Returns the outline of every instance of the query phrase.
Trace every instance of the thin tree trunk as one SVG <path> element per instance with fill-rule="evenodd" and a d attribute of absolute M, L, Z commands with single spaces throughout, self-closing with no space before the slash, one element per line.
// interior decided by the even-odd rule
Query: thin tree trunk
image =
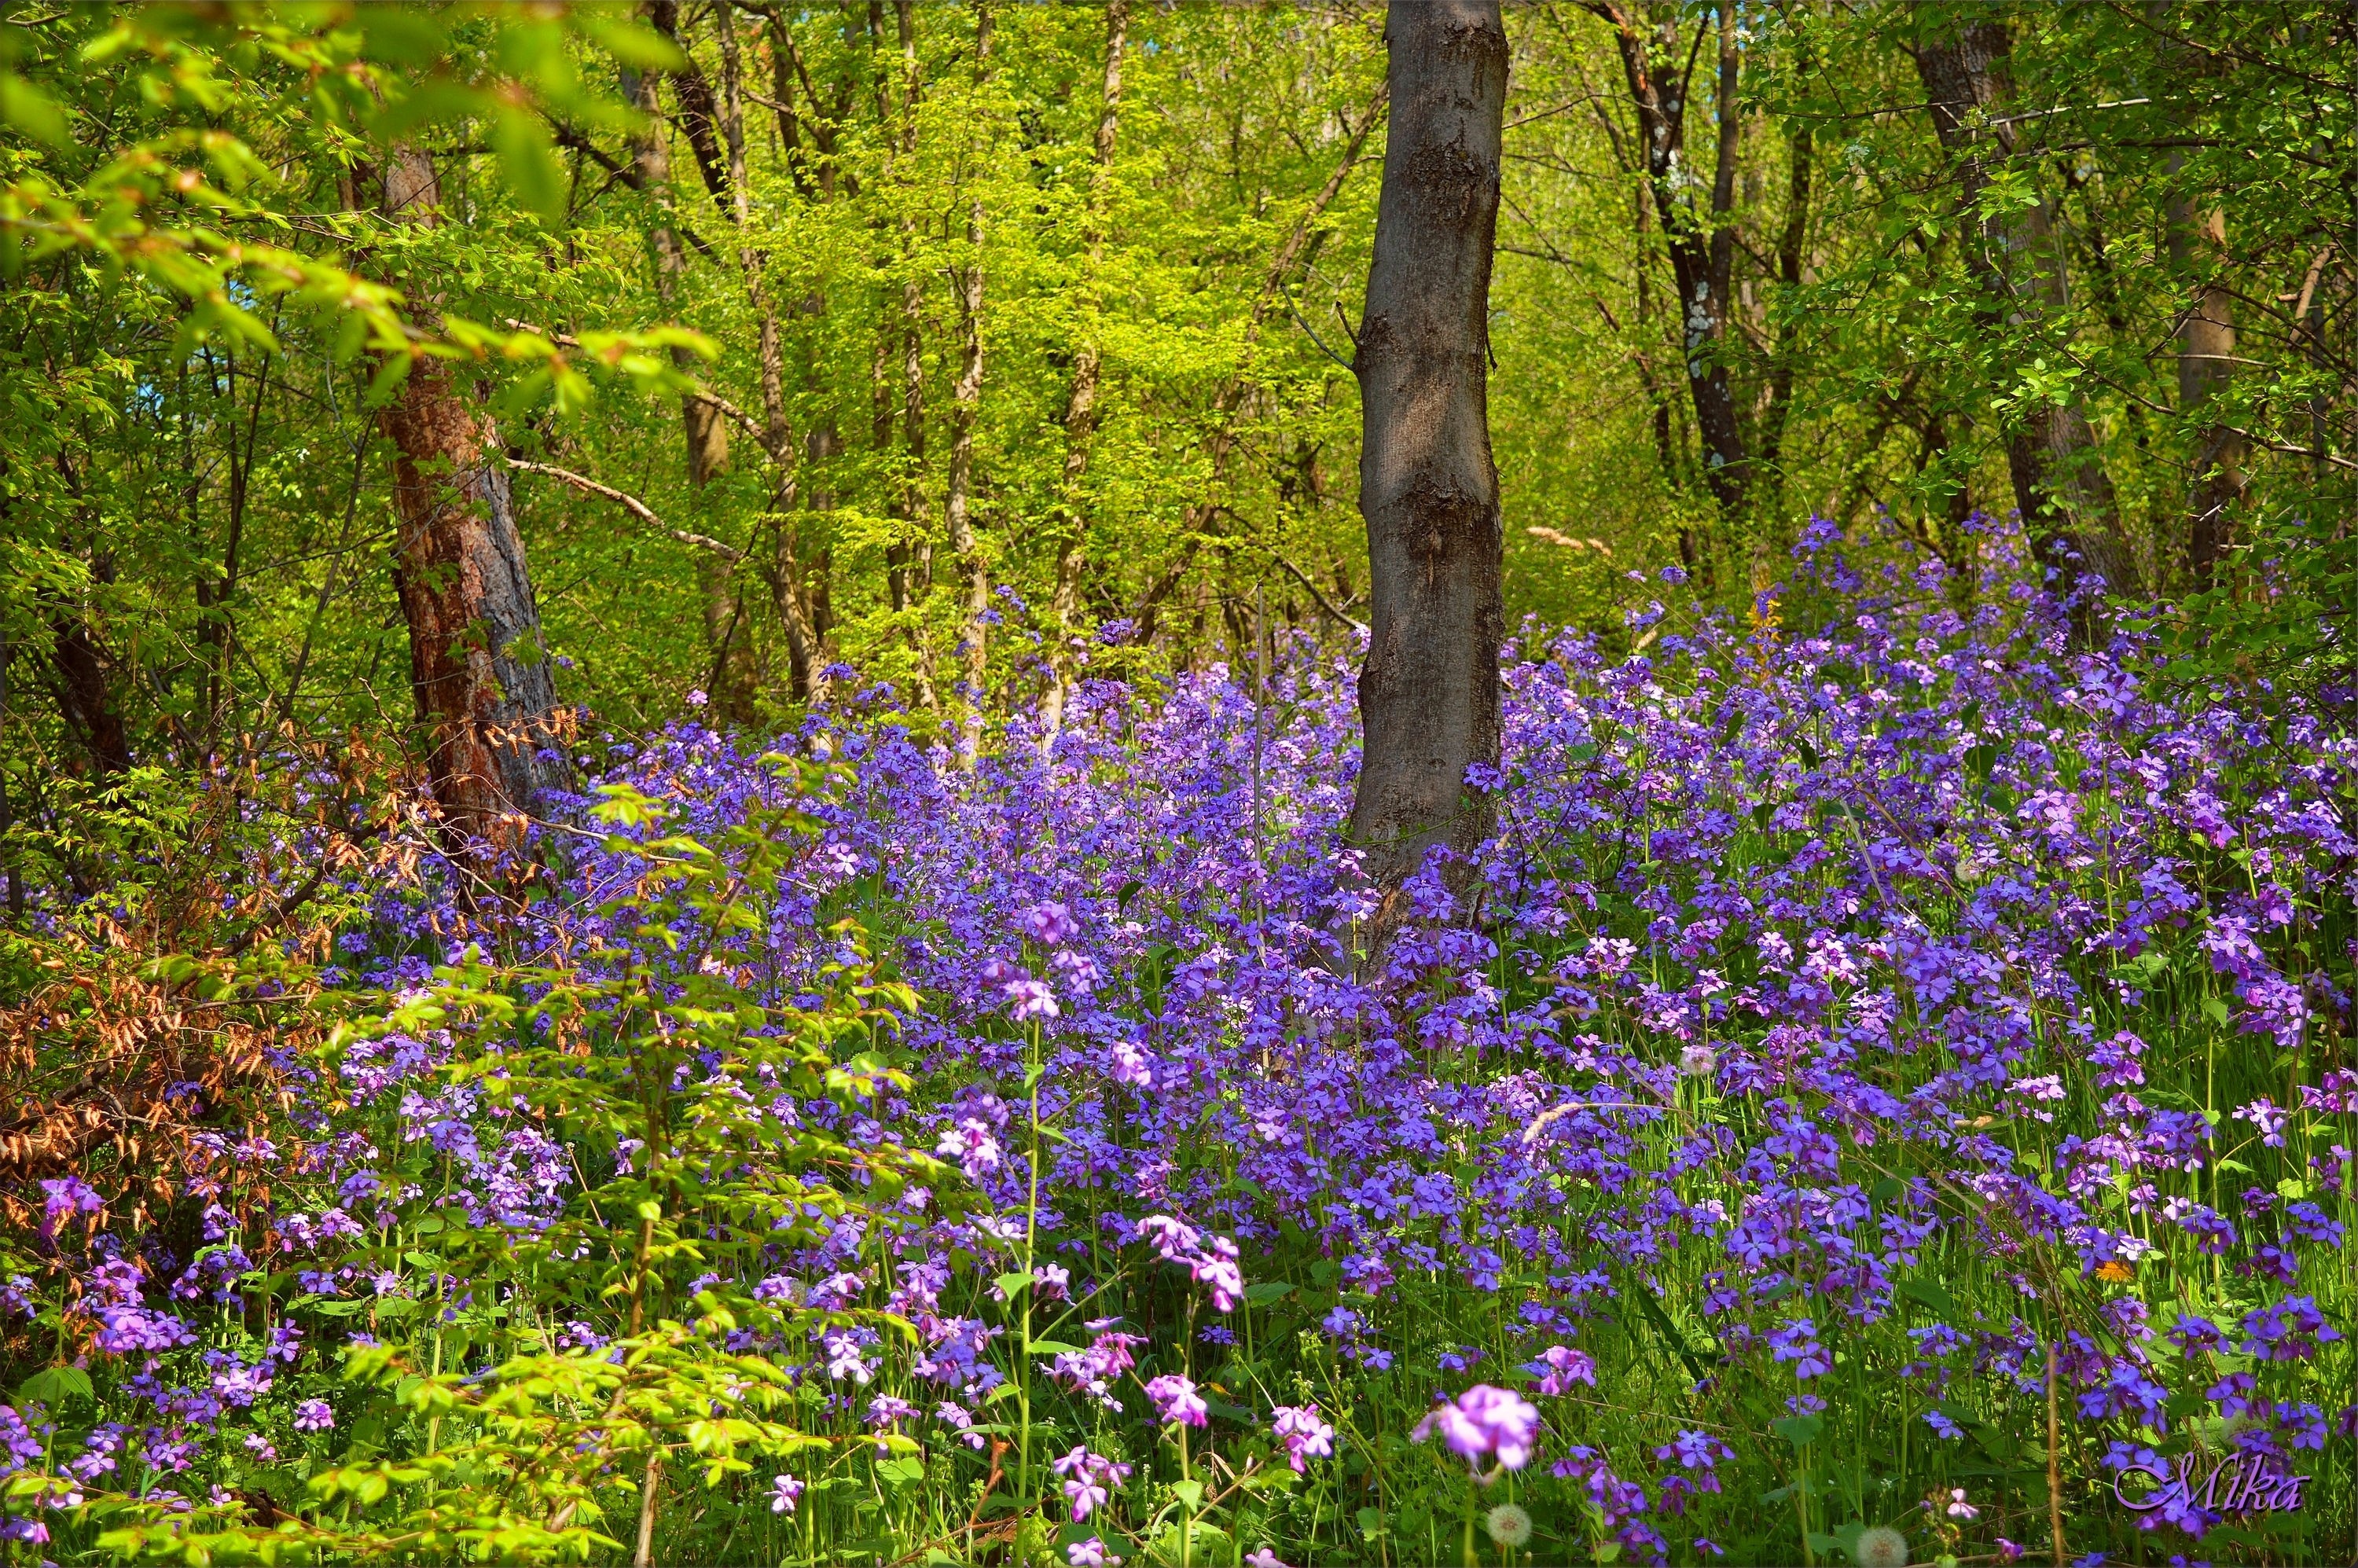
<path fill-rule="evenodd" d="M 2120 531 L 2116 500 L 2082 409 L 2075 400 L 2060 407 L 2043 404 L 2027 412 L 2008 437 L 2008 465 L 2020 513 L 2037 559 L 2071 592 L 2087 573 L 2096 573 L 2114 591 L 2134 595 L 2139 585 L 2133 557 Z M 1984 118 L 2010 102 L 2009 35 L 2002 22 L 1976 21 L 1923 44 L 1916 58 L 1936 133 L 1943 147 L 1961 161 L 1960 206 L 1970 212 L 1991 177 L 1990 164 L 2019 148 L 2014 126 L 1985 126 Z M 1995 333 L 2002 312 L 2034 329 L 2062 310 L 2065 282 L 2053 240 L 2051 210 L 2043 202 L 1985 222 L 1977 242 L 1965 245 L 1966 263 L 1984 293 L 1983 321 Z M 2083 606 L 2079 623 L 2083 639 L 2094 635 L 2093 607 Z"/>
<path fill-rule="evenodd" d="M 1766 403 L 1759 426 L 1758 465 L 1753 478 L 1755 516 L 1752 590 L 1757 595 L 1766 590 L 1790 536 L 1783 514 L 1784 491 L 1783 442 L 1791 409 L 1801 331 L 1789 319 L 1779 329 L 1771 359 Z M 1801 120 L 1789 134 L 1790 160 L 1787 211 L 1776 256 L 1779 285 L 1789 296 L 1801 287 L 1812 193 L 1814 139 L 1811 124 Z"/>
<path fill-rule="evenodd" d="M 962 363 L 950 414 L 950 448 L 946 501 L 946 534 L 959 568 L 963 594 L 960 647 L 963 656 L 960 756 L 969 767 L 979 752 L 984 724 L 990 583 L 987 561 L 971 517 L 974 438 L 985 371 L 981 330 L 985 289 L 983 246 L 986 217 L 984 192 L 993 135 L 988 120 L 979 132 L 980 149 L 976 159 L 967 220 L 967 261 L 958 273 Z M 991 19 L 988 0 L 977 0 L 974 84 L 978 99 L 989 84 Z"/>
<path fill-rule="evenodd" d="M 1401 884 L 1435 844 L 1469 855 L 1492 822 L 1487 781 L 1468 770 L 1496 770 L 1500 757 L 1501 697 L 1498 661 L 1503 636 L 1501 515 L 1487 422 L 1487 306 L 1497 216 L 1509 52 L 1498 0 L 1393 0 L 1386 19 L 1392 107 L 1374 249 L 1355 366 L 1364 404 L 1360 495 L 1372 568 L 1370 646 L 1357 685 L 1366 742 L 1349 828 L 1380 892 L 1377 941 L 1401 919 Z"/>
<path fill-rule="evenodd" d="M 1055 628 L 1050 654 L 1051 677 L 1043 719 L 1044 736 L 1052 739 L 1060 730 L 1076 666 L 1070 643 L 1079 617 L 1078 590 L 1087 551 L 1087 504 L 1083 489 L 1097 423 L 1097 401 L 1100 373 L 1098 275 L 1106 235 L 1120 115 L 1122 68 L 1129 8 L 1128 0 L 1107 0 L 1107 44 L 1102 81 L 1102 108 L 1095 140 L 1095 161 L 1084 220 L 1084 258 L 1078 294 L 1083 320 L 1064 422 L 1065 452 L 1057 512 L 1058 540 L 1052 611 Z"/>
<path fill-rule="evenodd" d="M 701 551 L 695 560 L 715 708 L 725 719 L 741 724 L 752 722 L 754 676 L 751 628 L 745 622 L 742 595 L 730 565 Z M 649 232 L 654 255 L 657 297 L 667 307 L 675 303 L 687 264 L 686 252 L 670 221 L 673 193 L 669 157 L 661 129 L 658 78 L 625 69 L 622 81 L 627 96 L 650 120 L 632 139 L 633 165 L 641 187 L 664 215 Z M 700 496 L 729 466 L 730 437 L 727 420 L 710 402 L 686 395 L 680 403 L 690 486 Z M 684 372 L 697 368 L 697 356 L 683 347 L 671 350 L 674 363 Z"/>
<path fill-rule="evenodd" d="M 683 64 L 671 73 L 679 107 L 677 124 L 687 138 L 708 193 L 725 217 L 730 211 L 730 193 L 716 125 L 719 114 L 710 82 L 694 59 L 680 34 L 677 0 L 646 0 L 645 12 L 653 27 L 679 49 Z"/>
<path fill-rule="evenodd" d="M 903 464 L 893 506 L 900 526 L 906 601 L 914 608 L 929 595 L 932 575 L 932 545 L 920 524 L 926 442 L 923 346 L 923 281 L 911 267 L 903 285 L 901 335 Z M 914 0 L 895 0 L 895 16 L 902 58 L 902 96 L 898 145 L 898 166 L 905 201 L 900 220 L 900 255 L 906 269 L 915 248 L 915 215 L 905 202 L 906 187 L 914 184 L 921 73 L 915 30 Z M 931 640 L 921 622 L 910 626 L 920 697 L 929 713 L 939 713 L 939 700 L 934 677 Z"/>
<path fill-rule="evenodd" d="M 1681 60 L 1679 15 L 1668 12 L 1659 25 L 1626 5 L 1596 0 L 1590 7 L 1611 26 L 1644 146 L 1648 182 L 1665 236 L 1680 303 L 1682 354 L 1706 482 L 1724 523 L 1736 523 L 1747 504 L 1750 466 L 1727 362 L 1735 233 L 1733 217 L 1741 125 L 1738 97 L 1740 60 L 1730 8 L 1721 6 L 1716 84 L 1717 157 L 1707 220 L 1696 214 L 1685 150 L 1689 87 L 1702 36 Z M 1707 568 L 1711 553 L 1690 541 L 1691 566 Z"/>
<path fill-rule="evenodd" d="M 764 522 L 772 533 L 773 548 L 761 566 L 787 643 L 791 696 L 798 700 L 823 701 L 827 695 L 826 665 L 811 627 L 793 524 L 797 476 L 794 441 L 784 402 L 783 353 L 777 313 L 767 282 L 768 253 L 752 243 L 752 219 L 744 140 L 742 61 L 731 8 L 724 5 L 717 10 L 723 52 L 721 114 L 728 158 L 732 222 L 738 232 L 740 266 L 757 326 L 757 369 L 763 406 L 763 445 L 772 467 L 771 496 Z"/>
<path fill-rule="evenodd" d="M 395 579 L 411 644 L 413 693 L 428 734 L 428 773 L 453 852 L 472 860 L 477 839 L 503 852 L 514 849 L 541 791 L 566 784 L 570 772 L 556 743 L 568 717 L 559 708 L 516 520 L 503 451 L 492 421 L 461 395 L 447 362 L 420 355 L 377 421 L 395 447 Z M 427 154 L 395 147 L 384 168 L 384 211 L 395 222 L 433 227 L 440 222 L 438 175 Z"/>
<path fill-rule="evenodd" d="M 2223 211 L 2174 199 L 2169 208 L 2169 247 L 2173 267 L 2184 276 L 2195 276 L 2193 297 L 2181 328 L 2178 372 L 2180 417 L 2191 423 L 2223 393 L 2232 377 L 2236 344 L 2230 293 L 2211 276 L 2225 240 Z M 2215 414 L 2202 422 L 2193 440 L 2190 462 L 2186 565 L 2197 589 L 2209 589 L 2234 538 L 2234 507 L 2244 488 L 2243 437 Z"/>

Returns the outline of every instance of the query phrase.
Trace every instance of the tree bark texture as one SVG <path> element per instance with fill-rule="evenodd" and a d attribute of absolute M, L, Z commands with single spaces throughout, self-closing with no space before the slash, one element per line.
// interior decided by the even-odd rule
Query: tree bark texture
<path fill-rule="evenodd" d="M 2224 218 L 2223 211 L 2180 199 L 2169 203 L 2169 246 L 2175 268 L 2192 278 L 2192 296 L 2180 329 L 2178 372 L 2180 416 L 2190 421 L 2200 418 L 2232 379 L 2236 346 L 2231 297 L 2226 287 L 2209 276 L 2224 247 Z M 2234 508 L 2244 489 L 2244 439 L 2214 412 L 2200 425 L 2190 456 L 2186 566 L 2196 588 L 2209 589 L 2234 538 Z"/>
<path fill-rule="evenodd" d="M 1349 828 L 1382 895 L 1378 936 L 1398 924 L 1401 884 L 1434 844 L 1467 852 L 1487 834 L 1492 816 L 1486 790 L 1467 772 L 1499 763 L 1502 532 L 1498 483 L 1487 424 L 1487 301 L 1498 208 L 1509 52 L 1498 0 L 1393 0 L 1386 20 L 1391 111 L 1373 254 L 1355 363 L 1364 409 L 1359 491 L 1372 570 L 1370 644 L 1357 684 L 1365 745 Z"/>
<path fill-rule="evenodd" d="M 1044 735 L 1052 739 L 1060 730 L 1076 667 L 1069 642 L 1079 619 L 1079 586 L 1087 557 L 1087 510 L 1083 489 L 1095 433 L 1101 356 L 1098 335 L 1098 284 L 1112 191 L 1129 0 L 1107 0 L 1107 40 L 1102 85 L 1102 109 L 1095 137 L 1093 175 L 1084 218 L 1084 262 L 1079 297 L 1083 319 L 1064 422 L 1065 450 L 1058 509 L 1060 528 L 1052 604 L 1055 633 L 1051 652 L 1051 678 L 1043 717 Z"/>
<path fill-rule="evenodd" d="M 2007 437 L 2008 465 L 2018 507 L 2037 559 L 2068 589 L 2092 571 L 2116 593 L 2136 594 L 2140 578 L 2120 526 L 2116 497 L 2080 403 L 2028 408 Z M 1924 41 L 1916 56 L 1937 136 L 1960 165 L 1962 205 L 1970 211 L 1990 179 L 1991 164 L 2023 150 L 2015 127 L 1984 124 L 2011 103 L 2010 34 L 2000 21 L 1975 21 Z M 2066 284 L 2049 205 L 2044 202 L 1986 221 L 1965 250 L 1968 267 L 1982 288 L 1993 328 L 2002 309 L 2013 324 L 2034 327 L 2063 311 Z"/>
<path fill-rule="evenodd" d="M 462 393 L 447 362 L 421 355 L 377 420 L 393 443 L 396 587 L 410 636 L 413 693 L 429 738 L 428 772 L 449 838 L 462 849 L 469 838 L 513 848 L 540 791 L 565 784 L 569 771 L 550 746 L 563 723 L 515 515 L 503 449 L 492 423 Z M 430 225 L 439 222 L 437 173 L 426 154 L 396 148 L 384 172 L 384 211 L 398 222 Z"/>

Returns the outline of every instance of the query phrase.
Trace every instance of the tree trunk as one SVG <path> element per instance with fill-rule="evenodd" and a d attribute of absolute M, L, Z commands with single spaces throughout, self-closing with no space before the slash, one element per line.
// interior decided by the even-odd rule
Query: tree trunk
<path fill-rule="evenodd" d="M 1096 295 L 1107 226 L 1119 122 L 1129 0 L 1107 0 L 1107 43 L 1102 84 L 1102 108 L 1095 140 L 1095 162 L 1084 222 L 1084 258 L 1079 294 L 1083 320 L 1064 422 L 1065 449 L 1057 520 L 1059 535 L 1052 606 L 1051 679 L 1044 713 L 1043 734 L 1051 739 L 1060 730 L 1076 665 L 1070 643 L 1079 617 L 1078 589 L 1086 561 L 1088 516 L 1083 489 L 1097 423 L 1097 398 L 1101 368 L 1098 316 L 1102 304 Z"/>
<path fill-rule="evenodd" d="M 52 618 L 53 663 L 59 677 L 61 711 L 101 776 L 127 770 L 133 765 L 127 730 L 102 656 L 87 621 L 79 614 L 66 613 Z"/>
<path fill-rule="evenodd" d="M 2180 416 L 2189 423 L 2197 420 L 2232 378 L 2236 342 L 2229 292 L 2210 276 L 2225 242 L 2223 211 L 2215 207 L 2204 211 L 2190 200 L 2172 200 L 2169 209 L 2169 248 L 2175 270 L 2194 279 L 2193 297 L 2181 327 L 2178 365 Z M 2214 414 L 2201 422 L 2190 449 L 2186 564 L 2197 589 L 2208 589 L 2234 538 L 2233 509 L 2244 486 L 2243 438 Z"/>
<path fill-rule="evenodd" d="M 958 273 L 962 363 L 950 414 L 950 448 L 946 500 L 946 534 L 959 568 L 963 596 L 959 647 L 963 655 L 960 756 L 968 766 L 979 753 L 984 722 L 990 586 L 987 563 L 971 516 L 974 431 L 978 423 L 984 370 L 981 322 L 986 281 L 982 253 L 985 227 L 984 185 L 991 155 L 992 130 L 987 120 L 979 132 L 980 149 L 976 160 L 967 221 L 967 261 Z M 979 97 L 989 82 L 992 21 L 987 0 L 978 0 L 974 84 Z"/>
<path fill-rule="evenodd" d="M 410 637 L 413 694 L 429 737 L 428 773 L 453 852 L 472 860 L 476 840 L 512 850 L 541 791 L 568 783 L 570 770 L 554 744 L 568 716 L 558 708 L 500 441 L 492 424 L 460 393 L 447 362 L 422 356 L 414 362 L 395 399 L 378 412 L 378 426 L 395 446 L 395 579 Z M 396 222 L 430 226 L 440 222 L 438 179 L 430 157 L 411 148 L 395 148 L 384 170 L 384 211 Z"/>
<path fill-rule="evenodd" d="M 772 550 L 761 567 L 787 643 L 790 695 L 796 700 L 820 701 L 826 697 L 825 664 L 811 627 L 796 546 L 793 515 L 797 477 L 794 440 L 784 404 L 783 354 L 776 307 L 767 287 L 767 252 L 752 243 L 751 200 L 744 139 L 742 62 L 731 9 L 724 5 L 717 11 L 723 53 L 722 126 L 727 150 L 731 221 L 738 233 L 740 265 L 757 325 L 757 373 L 763 406 L 763 444 L 771 465 L 771 494 L 763 523 L 773 532 Z"/>
<path fill-rule="evenodd" d="M 2139 583 L 2133 557 L 2120 530 L 2116 500 L 2082 406 L 2075 400 L 2061 406 L 2044 404 L 2026 413 L 2008 437 L 2008 465 L 2023 522 L 2038 560 L 2071 592 L 2092 572 L 2115 591 L 2134 595 Z M 1990 164 L 2020 150 L 2015 128 L 1981 123 L 2010 101 L 2009 33 L 2002 23 L 1983 21 L 1925 41 L 1916 56 L 1936 133 L 1943 147 L 1961 161 L 1961 206 L 1970 212 L 1990 179 Z M 1964 246 L 1968 268 L 1983 290 L 1985 327 L 1995 334 L 2002 308 L 2013 322 L 2036 328 L 2065 307 L 2065 281 L 2054 242 L 2051 210 L 2044 202 L 1985 222 L 1977 241 Z M 2093 634 L 2091 608 L 2080 618 L 2082 637 Z"/>
<path fill-rule="evenodd" d="M 645 12 L 653 27 L 679 49 L 683 64 L 672 73 L 679 111 L 677 124 L 687 139 L 708 194 L 724 215 L 730 211 L 730 193 L 716 129 L 719 114 L 712 87 L 679 34 L 678 0 L 648 0 Z"/>
<path fill-rule="evenodd" d="M 1707 486 L 1724 522 L 1736 522 L 1747 504 L 1750 464 L 1726 360 L 1736 231 L 1733 219 L 1741 121 L 1738 95 L 1740 59 L 1729 9 L 1722 7 L 1716 82 L 1717 157 L 1707 220 L 1695 212 L 1693 175 L 1684 156 L 1691 69 L 1701 41 L 1681 59 L 1679 21 L 1673 12 L 1657 25 L 1621 4 L 1597 4 L 1594 8 L 1611 25 L 1643 141 L 1649 187 L 1664 232 L 1680 301 L 1682 354 Z M 1709 552 L 1688 541 L 1692 566 L 1708 568 Z"/>
<path fill-rule="evenodd" d="M 1365 746 L 1349 828 L 1381 893 L 1377 940 L 1400 923 L 1401 884 L 1435 844 L 1469 853 L 1491 826 L 1488 781 L 1467 773 L 1498 766 L 1501 737 L 1502 537 L 1498 483 L 1487 425 L 1487 303 L 1498 207 L 1509 52 L 1498 0 L 1392 0 L 1387 21 L 1391 111 L 1373 254 L 1355 364 L 1364 408 L 1359 492 L 1372 568 L 1370 645 L 1357 683 Z"/>
<path fill-rule="evenodd" d="M 751 627 L 745 623 L 743 597 L 731 566 L 706 552 L 698 552 L 696 566 L 713 705 L 720 718 L 741 725 L 752 721 L 754 676 Z M 661 129 L 658 78 L 625 69 L 622 74 L 625 94 L 650 121 L 632 139 L 633 167 L 640 187 L 665 215 L 651 230 L 650 240 L 655 261 L 657 298 L 667 307 L 675 302 L 687 263 L 685 248 L 670 221 L 673 195 L 669 157 Z M 730 463 L 730 428 L 724 416 L 708 400 L 684 395 L 680 404 L 690 487 L 699 497 Z M 676 346 L 670 351 L 675 364 L 683 371 L 694 371 L 698 362 L 690 351 Z"/>

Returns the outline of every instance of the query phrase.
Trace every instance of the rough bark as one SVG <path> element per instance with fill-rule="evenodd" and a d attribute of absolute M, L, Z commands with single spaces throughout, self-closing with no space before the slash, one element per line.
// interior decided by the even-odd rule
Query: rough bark
<path fill-rule="evenodd" d="M 133 764 L 126 725 L 115 699 L 104 660 L 87 622 L 80 614 L 67 613 L 52 618 L 52 661 L 58 676 L 61 711 L 98 773 L 103 775 L 128 770 Z"/>
<path fill-rule="evenodd" d="M 1051 677 L 1043 716 L 1044 735 L 1052 739 L 1059 730 L 1076 670 L 1071 643 L 1079 617 L 1079 584 L 1087 563 L 1087 515 L 1084 486 L 1097 425 L 1097 399 L 1102 362 L 1098 333 L 1097 282 L 1105 241 L 1120 117 L 1123 59 L 1129 8 L 1128 0 L 1107 0 L 1107 44 L 1102 81 L 1102 109 L 1096 133 L 1092 178 L 1084 219 L 1082 277 L 1077 294 L 1084 324 L 1075 351 L 1073 374 L 1064 421 L 1065 448 L 1057 518 L 1059 533 L 1052 604 L 1055 631 L 1050 654 Z"/>
<path fill-rule="evenodd" d="M 1371 636 L 1357 690 L 1366 741 L 1349 828 L 1380 892 L 1378 938 L 1401 919 L 1401 884 L 1434 844 L 1470 852 L 1493 817 L 1486 789 L 1467 770 L 1498 766 L 1501 739 L 1502 537 L 1498 483 L 1487 425 L 1487 301 L 1496 226 L 1509 53 L 1498 0 L 1393 0 L 1387 21 L 1391 114 L 1372 262 L 1355 365 L 1364 409 L 1359 493 L 1371 560 Z"/>
<path fill-rule="evenodd" d="M 491 421 L 457 383 L 447 362 L 421 356 L 413 363 L 395 397 L 378 412 L 378 427 L 393 442 L 395 583 L 410 637 L 413 694 L 427 735 L 429 775 L 449 843 L 471 860 L 471 840 L 513 849 L 541 791 L 565 784 L 569 773 L 555 741 L 568 716 L 559 709 L 513 502 L 503 449 Z M 397 222 L 429 226 L 440 222 L 438 179 L 430 158 L 412 148 L 395 148 L 383 170 L 384 210 Z"/>
<path fill-rule="evenodd" d="M 2232 378 L 2236 344 L 2230 293 L 2210 275 L 2225 242 L 2223 211 L 2180 199 L 2169 203 L 2168 244 L 2175 269 L 2192 279 L 2192 296 L 2180 329 L 2178 373 L 2180 417 L 2190 422 L 2201 419 L 2190 453 L 2186 566 L 2197 589 L 2210 588 L 2234 537 L 2234 508 L 2244 490 L 2244 441 L 2228 422 L 2215 416 L 2201 417 Z"/>
<path fill-rule="evenodd" d="M 2117 593 L 2135 594 L 2139 576 L 2120 526 L 2116 499 L 2082 408 L 2075 402 L 2027 409 L 2007 438 L 2008 465 L 2018 507 L 2037 558 L 2068 591 L 2092 572 Z M 2011 100 L 2010 33 L 1999 21 L 1976 21 L 1925 40 L 1916 56 L 1935 131 L 1944 149 L 1959 161 L 1962 207 L 1971 211 L 1989 179 L 1992 164 L 2021 150 L 2016 126 L 1991 124 Z M 2045 201 L 1986 222 L 1965 249 L 1967 264 L 1983 293 L 1985 323 L 1994 331 L 2000 318 L 2034 330 L 2064 309 L 2066 282 L 2055 244 L 2052 209 Z M 2082 633 L 2093 634 L 2093 623 L 2083 611 Z"/>

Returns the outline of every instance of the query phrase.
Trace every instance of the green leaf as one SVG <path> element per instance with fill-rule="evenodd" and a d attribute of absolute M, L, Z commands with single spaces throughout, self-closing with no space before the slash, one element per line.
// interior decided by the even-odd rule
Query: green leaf
<path fill-rule="evenodd" d="M 1204 1494 L 1203 1483 L 1189 1478 L 1174 1484 L 1173 1492 L 1187 1509 L 1194 1509 L 1200 1507 Z"/>
<path fill-rule="evenodd" d="M 1959 1316 L 1959 1308 L 1952 1296 L 1939 1284 L 1929 1280 L 1910 1279 L 1899 1282 L 1899 1292 L 1948 1317 Z"/>
<path fill-rule="evenodd" d="M 87 1372 L 80 1368 L 70 1366 L 55 1366 L 34 1373 L 18 1386 L 17 1396 L 22 1400 L 50 1403 L 70 1397 L 94 1398 L 93 1385 Z"/>
<path fill-rule="evenodd" d="M 1002 1293 L 1011 1298 L 1032 1284 L 1032 1277 L 1027 1273 L 1021 1271 L 1010 1271 L 995 1277 L 993 1283 Z"/>
<path fill-rule="evenodd" d="M 2229 1009 L 2223 1000 L 2214 995 L 2205 997 L 2202 1000 L 2202 1011 L 2216 1024 L 2223 1027 L 2230 1022 Z"/>
<path fill-rule="evenodd" d="M 567 198 L 563 170 L 546 127 L 539 118 L 520 106 L 505 106 L 492 118 L 490 139 L 507 184 L 523 204 L 552 225 L 562 222 L 566 216 Z"/>
<path fill-rule="evenodd" d="M 1275 1302 L 1293 1292 L 1296 1287 L 1289 1281 L 1266 1281 L 1248 1286 L 1243 1294 L 1247 1302 L 1258 1305 Z"/>
<path fill-rule="evenodd" d="M 876 1475 L 886 1484 L 896 1487 L 916 1484 L 925 1480 L 925 1466 L 922 1459 L 904 1456 L 879 1462 L 876 1466 Z"/>
<path fill-rule="evenodd" d="M 1815 1414 L 1804 1414 L 1782 1418 L 1771 1423 L 1772 1429 L 1784 1438 L 1797 1450 L 1809 1445 L 1821 1434 L 1823 1426 L 1823 1418 Z"/>

